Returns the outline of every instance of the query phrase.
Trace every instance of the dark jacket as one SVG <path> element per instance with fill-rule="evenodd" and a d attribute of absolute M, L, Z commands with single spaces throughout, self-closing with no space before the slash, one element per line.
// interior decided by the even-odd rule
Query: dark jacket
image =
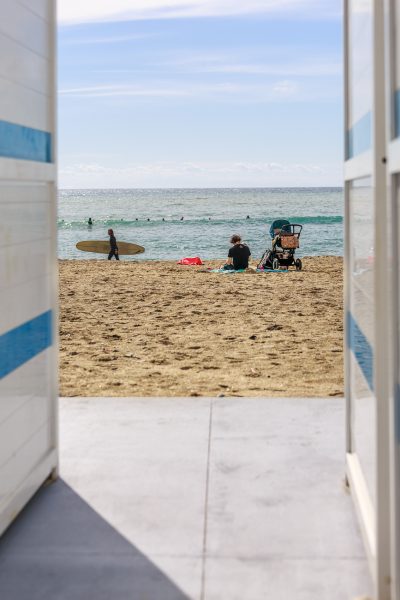
<path fill-rule="evenodd" d="M 118 248 L 115 236 L 114 235 L 110 235 L 110 246 L 111 250 L 118 250 Z"/>

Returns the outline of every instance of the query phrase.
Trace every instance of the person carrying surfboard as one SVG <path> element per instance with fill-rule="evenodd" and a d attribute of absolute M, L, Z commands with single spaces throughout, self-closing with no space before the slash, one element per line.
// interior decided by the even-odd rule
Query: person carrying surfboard
<path fill-rule="evenodd" d="M 110 251 L 108 255 L 108 260 L 111 260 L 114 255 L 117 261 L 118 260 L 119 260 L 118 246 L 117 245 L 116 238 L 114 235 L 113 229 L 109 228 L 111 229 L 108 229 L 108 234 L 110 237 Z"/>

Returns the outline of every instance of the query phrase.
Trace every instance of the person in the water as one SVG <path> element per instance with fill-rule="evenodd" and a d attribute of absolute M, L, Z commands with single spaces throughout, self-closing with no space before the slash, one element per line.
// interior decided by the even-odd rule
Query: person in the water
<path fill-rule="evenodd" d="M 112 228 L 108 229 L 108 234 L 110 237 L 110 251 L 108 255 L 108 260 L 111 260 L 113 256 L 118 260 L 119 260 L 119 256 L 117 242 Z"/>
<path fill-rule="evenodd" d="M 88 223 L 88 226 L 92 226 L 93 225 L 93 221 L 91 217 L 89 217 L 88 221 L 87 225 Z"/>

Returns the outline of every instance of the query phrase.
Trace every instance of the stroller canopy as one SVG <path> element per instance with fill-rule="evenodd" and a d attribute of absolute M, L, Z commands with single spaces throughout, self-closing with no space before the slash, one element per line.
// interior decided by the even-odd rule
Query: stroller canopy
<path fill-rule="evenodd" d="M 272 240 L 275 236 L 275 230 L 280 229 L 278 230 L 282 229 L 282 227 L 286 225 L 290 225 L 290 221 L 283 219 L 277 219 L 271 224 L 270 231 L 270 236 Z"/>

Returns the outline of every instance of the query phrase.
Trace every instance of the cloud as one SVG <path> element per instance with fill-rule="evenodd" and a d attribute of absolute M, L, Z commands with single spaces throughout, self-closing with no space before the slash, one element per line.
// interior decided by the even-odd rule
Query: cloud
<path fill-rule="evenodd" d="M 78 163 L 62 167 L 59 172 L 60 175 L 89 173 L 93 174 L 102 173 L 109 175 L 134 175 L 140 173 L 145 173 L 150 175 L 163 174 L 175 174 L 191 172 L 208 173 L 228 174 L 240 172 L 255 173 L 267 173 L 276 172 L 289 174 L 301 172 L 310 173 L 325 173 L 323 166 L 312 163 L 287 163 L 262 161 L 254 162 L 219 162 L 215 163 L 201 162 L 186 162 L 162 162 L 138 164 L 122 167 L 109 167 L 95 163 Z"/>
<path fill-rule="evenodd" d="M 140 97 L 179 97 L 190 96 L 195 93 L 189 89 L 168 87 L 161 87 L 145 85 L 99 85 L 97 86 L 69 88 L 59 90 L 59 96 L 86 97 L 90 98 L 97 97 L 129 97 L 133 96 Z"/>
<path fill-rule="evenodd" d="M 58 19 L 61 24 L 74 24 L 74 23 L 147 19 L 212 17 L 248 15 L 255 14 L 278 14 L 287 16 L 288 12 L 299 17 L 303 17 L 306 11 L 308 18 L 340 17 L 341 5 L 339 0 L 275 0 L 247 0 L 243 2 L 228 0 L 89 0 L 58 0 Z"/>
<path fill-rule="evenodd" d="M 311 78 L 342 77 L 342 64 L 337 57 L 324 56 L 321 60 L 304 56 L 298 62 L 283 59 L 259 58 L 255 60 L 249 59 L 247 63 L 242 59 L 233 56 L 227 57 L 208 55 L 195 55 L 185 58 L 172 58 L 168 60 L 153 61 L 136 68 L 100 68 L 92 71 L 99 74 L 127 75 L 141 73 L 147 69 L 147 73 L 173 73 L 177 76 L 190 75 L 226 75 L 246 77 L 264 76 L 269 77 L 294 77 Z"/>
<path fill-rule="evenodd" d="M 273 92 L 276 96 L 283 97 L 287 97 L 295 95 L 298 90 L 298 86 L 295 82 L 286 80 L 285 81 L 281 81 L 274 84 L 273 88 Z"/>
<path fill-rule="evenodd" d="M 111 167 L 93 162 L 72 164 L 62 167 L 59 172 L 60 187 L 69 188 L 108 188 L 173 187 L 244 187 L 304 186 L 341 185 L 341 163 L 325 165 L 310 163 L 255 162 L 191 162 L 162 162 L 137 164 L 121 167 Z"/>
<path fill-rule="evenodd" d="M 88 38 L 67 39 L 62 39 L 61 42 L 64 45 L 73 45 L 108 44 L 127 43 L 125 42 L 140 41 L 146 39 L 155 37 L 156 34 L 130 34 L 132 35 L 109 36 L 110 37 L 92 38 L 88 37 Z"/>
<path fill-rule="evenodd" d="M 158 62 L 153 62 L 148 66 L 152 69 L 156 68 L 166 71 L 175 71 L 181 73 L 189 73 L 255 75 L 267 75 L 283 77 L 289 76 L 308 77 L 341 76 L 343 67 L 339 55 L 326 52 L 321 56 L 306 53 L 302 47 L 269 45 L 255 50 L 251 46 L 247 51 L 247 59 L 243 55 L 243 48 L 240 54 L 232 50 L 228 53 L 208 52 L 192 52 L 176 55 L 172 55 L 168 58 L 163 58 Z M 255 51 L 258 55 L 254 56 Z"/>
<path fill-rule="evenodd" d="M 222 101 L 233 103 L 245 103 L 249 104 L 263 102 L 275 102 L 279 100 L 291 102 L 295 101 L 299 102 L 321 100 L 330 100 L 341 92 L 319 84 L 304 86 L 295 81 L 289 80 L 270 81 L 270 83 L 236 82 L 195 83 L 189 80 L 181 81 L 171 80 L 163 83 L 127 84 L 111 84 L 64 88 L 59 91 L 60 97 L 93 98 L 128 98 L 132 97 L 141 98 L 188 99 Z"/>
<path fill-rule="evenodd" d="M 270 64 L 256 63 L 237 63 L 213 64 L 198 66 L 195 70 L 200 73 L 219 73 L 245 75 L 264 75 L 308 77 L 317 77 L 340 76 L 342 72 L 342 65 L 335 60 L 320 62 L 309 62 L 303 59 L 297 63 Z M 192 74 L 195 69 L 191 69 Z"/>

